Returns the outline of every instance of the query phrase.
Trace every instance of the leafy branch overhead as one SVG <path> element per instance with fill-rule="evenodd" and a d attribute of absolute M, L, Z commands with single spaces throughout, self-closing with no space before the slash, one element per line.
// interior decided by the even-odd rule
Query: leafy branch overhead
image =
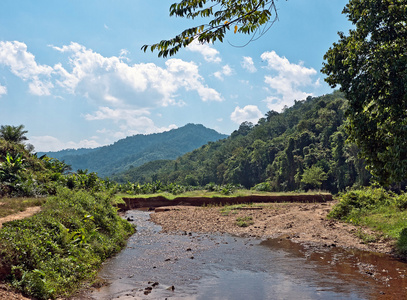
<path fill-rule="evenodd" d="M 191 19 L 200 18 L 211 18 L 208 24 L 204 24 L 186 29 L 175 37 L 168 40 L 163 40 L 158 43 L 151 45 L 143 45 L 141 49 L 145 52 L 149 49 L 153 52 L 158 50 L 158 57 L 174 56 L 181 48 L 187 46 L 196 40 L 202 43 L 209 43 L 217 41 L 223 42 L 226 32 L 232 29 L 236 33 L 252 34 L 251 41 L 263 35 L 273 24 L 278 18 L 277 11 L 274 0 L 241 0 L 237 1 L 229 0 L 183 0 L 170 6 L 170 16 L 183 17 Z"/>

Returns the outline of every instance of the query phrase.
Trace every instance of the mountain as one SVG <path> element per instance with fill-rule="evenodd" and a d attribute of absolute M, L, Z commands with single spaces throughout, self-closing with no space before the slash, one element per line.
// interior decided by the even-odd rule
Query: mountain
<path fill-rule="evenodd" d="M 240 184 L 248 188 L 255 187 L 262 190 L 281 191 L 316 189 L 326 190 L 336 193 L 350 186 L 362 186 L 369 183 L 370 175 L 365 168 L 364 161 L 358 157 L 358 149 L 355 144 L 345 142 L 348 137 L 345 127 L 345 112 L 349 103 L 339 91 L 319 97 L 311 97 L 298 101 L 291 107 L 285 109 L 280 113 L 271 110 L 255 125 L 246 121 L 226 139 L 215 142 L 211 142 L 172 161 L 159 161 L 128 170 L 115 176 L 114 179 L 119 182 L 150 182 L 158 180 L 164 183 L 172 182 L 187 185 L 197 185 L 204 186 L 209 183 L 222 184 Z"/>
<path fill-rule="evenodd" d="M 37 154 L 40 156 L 46 154 L 47 156 L 59 159 L 72 166 L 72 170 L 87 169 L 91 172 L 97 172 L 100 177 L 112 176 L 116 173 L 122 172 L 130 168 L 140 166 L 148 162 L 158 160 L 172 160 L 209 142 L 217 141 L 226 138 L 228 135 L 221 134 L 212 129 L 207 128 L 202 125 L 194 124 L 188 124 L 182 127 L 165 132 L 146 135 L 139 134 L 119 140 L 113 144 L 93 149 L 63 150 L 56 152 L 42 152 Z"/>

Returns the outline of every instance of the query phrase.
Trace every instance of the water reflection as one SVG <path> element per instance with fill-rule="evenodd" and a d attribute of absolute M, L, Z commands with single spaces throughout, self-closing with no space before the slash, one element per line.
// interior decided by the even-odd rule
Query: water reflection
<path fill-rule="evenodd" d="M 365 299 L 386 298 L 405 299 L 407 283 L 403 277 L 406 271 L 406 265 L 383 256 L 378 256 L 359 251 L 353 252 L 332 248 L 322 249 L 308 248 L 284 239 L 261 241 L 256 239 L 238 238 L 227 235 L 196 234 L 192 233 L 166 234 L 160 233 L 161 228 L 149 221 L 149 212 L 129 211 L 128 215 L 133 217 L 139 231 L 129 239 L 126 249 L 105 264 L 99 276 L 108 281 L 109 285 L 93 292 L 94 299 L 273 299 Z"/>

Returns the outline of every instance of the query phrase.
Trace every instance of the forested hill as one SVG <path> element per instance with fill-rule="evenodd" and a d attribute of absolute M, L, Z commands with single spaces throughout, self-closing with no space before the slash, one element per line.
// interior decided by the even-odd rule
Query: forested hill
<path fill-rule="evenodd" d="M 344 144 L 347 137 L 344 127 L 345 113 L 347 101 L 339 91 L 328 95 L 314 98 L 310 97 L 302 101 L 296 101 L 292 107 L 286 109 L 281 113 L 270 111 L 255 125 L 245 122 L 226 139 L 209 143 L 172 161 L 161 161 L 153 162 L 137 168 L 133 168 L 113 178 L 119 181 L 142 182 L 156 180 L 203 186 L 209 183 L 224 184 L 228 183 L 241 184 L 248 188 L 257 185 L 258 189 L 275 191 L 319 188 L 333 192 L 344 190 L 347 186 L 368 184 L 371 175 L 366 171 L 362 160 L 357 158 L 358 148 L 352 144 Z"/>
<path fill-rule="evenodd" d="M 45 155 L 62 160 L 67 164 L 72 166 L 72 170 L 86 169 L 90 172 L 97 172 L 100 177 L 110 176 L 114 174 L 145 163 L 151 161 L 166 159 L 174 159 L 211 141 L 217 141 L 228 136 L 219 133 L 212 129 L 207 128 L 202 125 L 192 124 L 188 124 L 182 127 L 161 133 L 145 135 L 136 135 L 122 139 L 110 145 L 94 149 L 64 150 L 58 152 L 38 153 L 38 155 Z"/>

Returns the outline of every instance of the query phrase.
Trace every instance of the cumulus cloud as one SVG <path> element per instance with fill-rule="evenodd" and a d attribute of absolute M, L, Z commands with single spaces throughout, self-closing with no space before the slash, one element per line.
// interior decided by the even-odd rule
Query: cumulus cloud
<path fill-rule="evenodd" d="M 265 75 L 265 82 L 274 94 L 266 98 L 265 101 L 269 109 L 280 110 L 286 105 L 291 106 L 295 100 L 302 100 L 313 93 L 303 91 L 303 89 L 312 89 L 318 86 L 319 81 L 313 81 L 313 76 L 317 74 L 316 70 L 312 68 L 303 67 L 303 63 L 295 64 L 290 62 L 287 58 L 278 56 L 275 51 L 266 52 L 261 55 L 262 59 L 267 62 L 267 69 L 274 73 L 276 75 Z"/>
<path fill-rule="evenodd" d="M 230 67 L 229 65 L 224 65 L 221 70 L 214 73 L 214 76 L 220 80 L 223 80 L 224 78 L 224 76 L 228 76 L 232 75 L 233 71 Z"/>
<path fill-rule="evenodd" d="M 213 48 L 210 44 L 204 43 L 205 44 L 200 43 L 196 40 L 195 40 L 189 45 L 188 45 L 186 49 L 193 52 L 197 52 L 201 54 L 207 62 L 212 62 L 217 63 L 221 62 L 221 58 L 219 56 L 219 51 Z"/>
<path fill-rule="evenodd" d="M 53 72 L 53 68 L 49 66 L 37 64 L 35 57 L 32 53 L 28 52 L 26 43 L 15 41 L 12 42 L 8 41 L 0 41 L 0 64 L 7 66 L 13 74 L 25 81 L 29 81 L 29 90 L 31 94 L 41 96 L 51 94 L 50 90 L 53 88 L 53 84 L 50 82 L 50 78 Z"/>
<path fill-rule="evenodd" d="M 257 106 L 253 105 L 248 105 L 241 109 L 238 105 L 235 109 L 233 113 L 232 111 L 231 118 L 231 120 L 236 123 L 239 124 L 246 121 L 251 122 L 255 125 L 262 116 L 263 118 L 263 115 Z"/>
<path fill-rule="evenodd" d="M 122 99 L 134 98 L 132 104 L 139 107 L 153 106 L 183 105 L 183 101 L 177 99 L 177 94 L 180 89 L 197 92 L 202 101 L 222 101 L 220 93 L 204 84 L 204 79 L 199 73 L 199 67 L 193 62 L 187 62 L 180 59 L 170 59 L 165 62 L 166 68 L 162 68 L 152 63 L 144 63 L 129 65 L 121 59 L 126 52 L 121 51 L 121 57 L 105 57 L 76 43 L 71 43 L 70 45 L 61 47 L 54 47 L 57 51 L 70 53 L 70 63 L 72 71 L 67 71 L 61 64 L 54 66 L 60 77 L 58 84 L 74 94 L 78 94 L 95 99 L 116 99 L 117 104 Z"/>
<path fill-rule="evenodd" d="M 241 66 L 248 71 L 248 72 L 253 73 L 257 71 L 256 67 L 254 65 L 253 59 L 250 57 L 243 57 L 243 61 L 241 62 Z"/>
<path fill-rule="evenodd" d="M 10 42 L 0 41 L 0 64 L 9 67 L 11 72 L 28 83 L 30 93 L 41 96 L 46 95 L 51 95 L 51 90 L 57 86 L 65 92 L 86 97 L 98 101 L 103 100 L 110 104 L 115 103 L 116 106 L 123 105 L 124 100 L 132 99 L 132 105 L 139 107 L 155 107 L 171 105 L 184 105 L 184 100 L 178 99 L 180 90 L 195 92 L 199 95 L 202 101 L 223 101 L 220 93 L 206 85 L 203 78 L 199 73 L 198 65 L 193 62 L 187 62 L 180 59 L 170 59 L 166 61 L 164 69 L 152 63 L 128 64 L 128 50 L 122 49 L 119 56 L 106 57 L 77 43 L 72 43 L 61 47 L 50 46 L 55 50 L 69 55 L 69 68 L 58 63 L 53 66 L 41 65 L 37 63 L 34 55 L 27 50 L 27 45 L 18 41 Z M 207 45 L 201 48 L 205 58 L 216 62 L 217 51 Z"/>
<path fill-rule="evenodd" d="M 6 95 L 7 93 L 7 87 L 5 86 L 0 85 L 0 98 L 2 95 Z"/>

